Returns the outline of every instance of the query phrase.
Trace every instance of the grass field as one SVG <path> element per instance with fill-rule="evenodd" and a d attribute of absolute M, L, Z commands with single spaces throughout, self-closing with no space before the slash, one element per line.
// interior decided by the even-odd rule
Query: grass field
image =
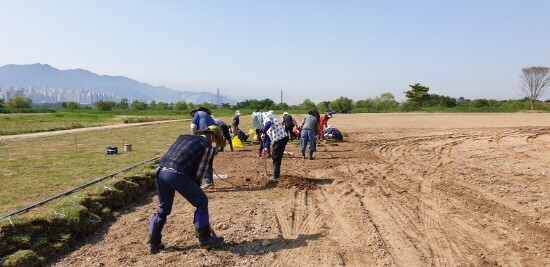
<path fill-rule="evenodd" d="M 151 116 L 129 115 L 119 115 L 108 113 L 71 112 L 56 112 L 54 113 L 27 113 L 5 114 L 0 114 L 0 135 L 9 135 L 38 132 L 62 130 L 97 126 L 121 123 L 129 123 L 159 120 L 181 119 L 181 115 Z"/>
<path fill-rule="evenodd" d="M 30 139 L 0 143 L 3 158 L 0 162 L 0 214 L 11 212 L 95 179 L 118 171 L 135 164 L 154 157 L 163 155 L 178 135 L 190 132 L 189 121 L 153 125 L 86 132 L 81 133 Z M 119 155 L 106 155 L 106 146 L 118 146 Z M 244 130 L 250 128 L 249 117 L 243 117 L 241 124 Z M 132 145 L 132 152 L 123 152 L 123 147 L 125 143 Z M 221 117 L 227 123 L 231 123 L 232 117 Z"/>

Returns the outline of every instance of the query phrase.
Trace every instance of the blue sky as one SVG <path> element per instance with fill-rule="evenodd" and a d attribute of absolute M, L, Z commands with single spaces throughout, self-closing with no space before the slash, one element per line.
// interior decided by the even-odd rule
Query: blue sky
<path fill-rule="evenodd" d="M 306 97 L 315 102 L 330 101 L 342 96 L 357 100 L 375 97 L 389 91 L 400 101 L 405 99 L 403 92 L 410 89 L 409 85 L 419 83 L 430 88 L 429 92 L 454 97 L 498 99 L 515 99 L 523 97 L 519 76 L 522 68 L 532 66 L 550 66 L 550 1 L 542 0 L 430 1 L 185 1 L 24 1 L 1 0 L 0 27 L 0 65 L 43 63 L 61 69 L 85 69 L 101 75 L 123 76 L 156 86 L 166 86 L 175 90 L 216 92 L 219 87 L 220 94 L 239 99 L 262 99 L 267 97 L 278 103 L 283 89 L 283 101 L 292 104 L 301 103 Z"/>

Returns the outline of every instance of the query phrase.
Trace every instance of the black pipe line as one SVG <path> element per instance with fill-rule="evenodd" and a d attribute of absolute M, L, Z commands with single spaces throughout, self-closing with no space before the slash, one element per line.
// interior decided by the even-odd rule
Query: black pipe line
<path fill-rule="evenodd" d="M 127 171 L 141 165 L 154 160 L 158 159 L 160 157 L 155 157 L 136 164 L 114 173 L 104 176 L 92 181 L 64 192 L 41 201 L 21 209 L 2 216 L 0 219 L 5 219 L 12 216 L 29 210 L 33 208 L 58 198 L 69 194 L 73 192 L 99 182 L 107 178 L 110 178 L 116 175 Z"/>

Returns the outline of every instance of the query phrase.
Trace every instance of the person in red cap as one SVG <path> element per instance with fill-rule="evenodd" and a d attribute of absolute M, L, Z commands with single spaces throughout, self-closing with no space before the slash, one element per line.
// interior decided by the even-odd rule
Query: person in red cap
<path fill-rule="evenodd" d="M 319 140 L 323 140 L 324 138 L 323 134 L 324 132 L 324 128 L 328 127 L 328 125 L 327 124 L 329 119 L 332 118 L 332 113 L 330 112 L 325 112 L 320 118 L 319 124 L 319 128 L 318 135 Z"/>

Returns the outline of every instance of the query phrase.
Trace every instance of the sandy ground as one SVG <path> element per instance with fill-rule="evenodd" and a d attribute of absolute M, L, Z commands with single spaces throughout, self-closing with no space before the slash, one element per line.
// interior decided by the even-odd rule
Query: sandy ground
<path fill-rule="evenodd" d="M 117 220 L 83 242 L 70 253 L 54 262 L 50 266 L 550 266 L 550 113 L 523 113 L 516 114 L 337 114 L 328 122 L 344 132 L 346 142 L 318 147 L 314 160 L 301 160 L 297 141 L 288 144 L 287 150 L 295 155 L 283 158 L 282 178 L 277 185 L 265 185 L 266 170 L 271 173 L 272 161 L 256 157 L 256 147 L 246 147 L 234 152 L 222 152 L 215 160 L 215 172 L 230 176 L 227 180 L 216 180 L 215 188 L 209 191 L 211 222 L 218 235 L 224 236 L 228 242 L 224 247 L 208 251 L 197 248 L 192 221 L 194 208 L 179 195 L 163 233 L 164 250 L 151 256 L 146 249 L 148 221 L 158 205 L 156 194 L 125 210 Z"/>

